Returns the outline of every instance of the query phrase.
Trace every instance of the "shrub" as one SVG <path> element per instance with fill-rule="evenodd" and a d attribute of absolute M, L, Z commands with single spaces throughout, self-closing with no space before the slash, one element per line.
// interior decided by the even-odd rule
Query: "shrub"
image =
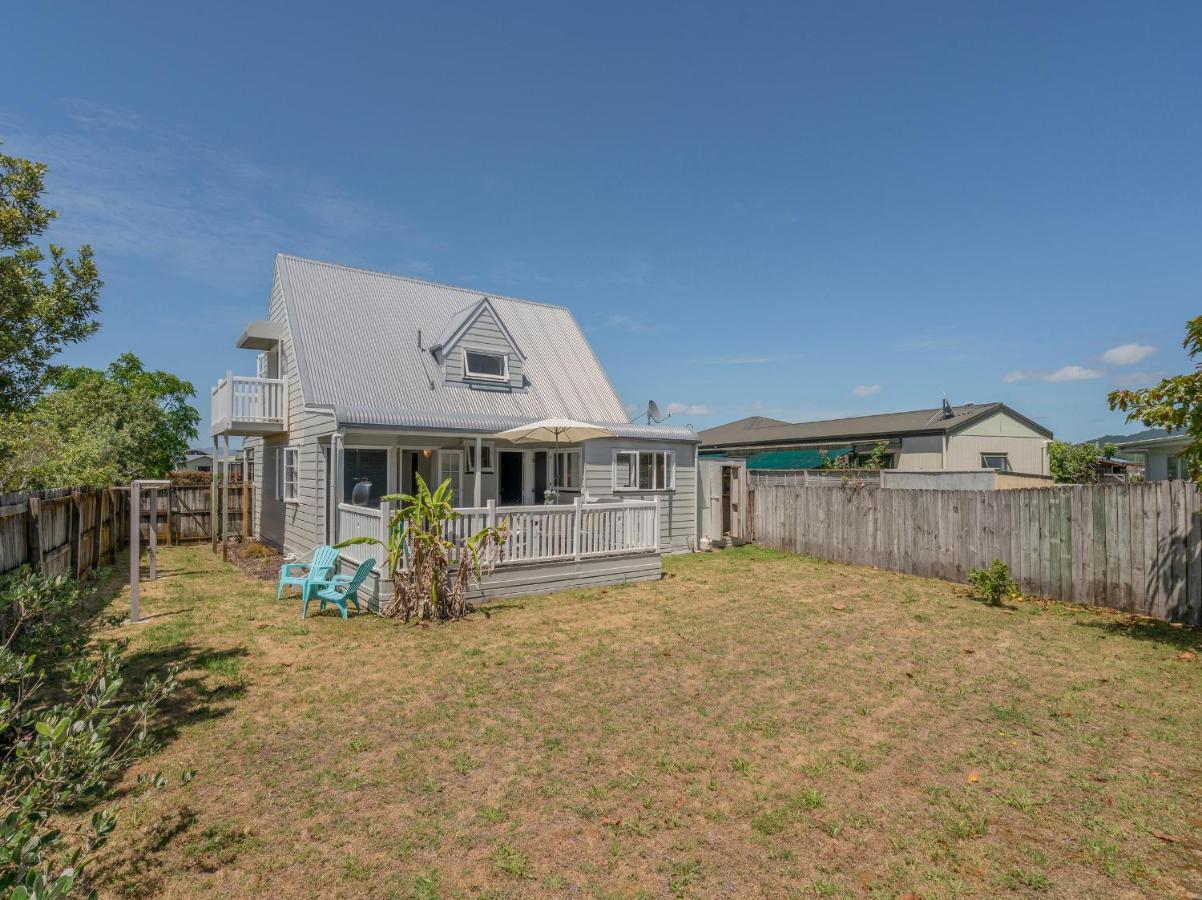
<path fill-rule="evenodd" d="M 116 823 L 113 810 L 96 811 L 87 826 L 66 834 L 48 824 L 53 814 L 101 799 L 117 774 L 152 748 L 147 726 L 154 712 L 175 687 L 175 671 L 148 681 L 134 700 L 123 699 L 121 668 L 125 643 L 113 642 L 91 647 L 93 590 L 67 579 L 46 577 L 24 570 L 0 580 L 0 896 L 49 898 L 69 895 L 90 855 L 104 843 Z"/>
<path fill-rule="evenodd" d="M 1007 564 L 1001 560 L 996 560 L 986 569 L 971 569 L 967 575 L 977 597 L 993 605 L 1001 605 L 1004 599 L 1017 594 L 1017 586 L 1010 574 Z"/>

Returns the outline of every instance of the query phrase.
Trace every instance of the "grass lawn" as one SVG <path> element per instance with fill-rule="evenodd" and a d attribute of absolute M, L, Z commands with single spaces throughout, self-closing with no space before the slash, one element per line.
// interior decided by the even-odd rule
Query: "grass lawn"
<path fill-rule="evenodd" d="M 183 685 L 163 729 L 164 748 L 122 784 L 121 823 L 92 873 L 102 895 L 494 897 L 551 896 L 991 896 L 1042 892 L 1052 896 L 1181 896 L 1202 891 L 1202 669 L 1199 633 L 1060 604 L 982 605 L 954 585 L 749 548 L 667 560 L 665 581 L 507 601 L 454 626 L 411 628 L 368 615 L 345 622 L 332 613 L 301 622 L 298 602 L 275 602 L 273 585 L 254 582 L 198 547 L 162 551 L 159 582 L 142 589 L 151 624 L 112 630 L 132 637 L 135 669 L 183 662 Z M 163 772 L 164 788 L 136 782 L 137 774 Z"/>

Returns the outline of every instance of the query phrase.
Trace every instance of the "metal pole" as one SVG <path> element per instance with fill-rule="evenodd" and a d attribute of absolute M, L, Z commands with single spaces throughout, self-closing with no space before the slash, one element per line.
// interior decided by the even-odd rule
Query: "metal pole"
<path fill-rule="evenodd" d="M 139 619 L 139 587 L 140 565 L 140 491 L 138 483 L 135 481 L 130 484 L 130 533 L 129 542 L 130 564 L 130 588 L 131 602 L 130 623 L 137 623 Z"/>
<path fill-rule="evenodd" d="M 224 438 L 221 523 L 222 558 L 224 562 L 228 560 L 229 508 L 229 486 L 230 470 L 229 447 L 230 439 L 228 433 Z"/>
<path fill-rule="evenodd" d="M 218 492 L 217 483 L 219 467 L 219 438 L 214 436 L 211 470 L 210 501 L 210 519 L 209 523 L 211 539 L 211 549 L 214 554 L 217 550 L 218 512 Z"/>
<path fill-rule="evenodd" d="M 157 487 L 151 487 L 150 492 L 150 510 L 148 539 L 149 561 L 149 580 L 154 581 L 157 577 L 157 517 L 159 493 Z"/>

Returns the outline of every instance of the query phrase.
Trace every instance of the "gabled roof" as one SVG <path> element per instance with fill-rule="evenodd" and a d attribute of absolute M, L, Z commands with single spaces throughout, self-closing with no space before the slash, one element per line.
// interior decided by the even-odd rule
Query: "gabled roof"
<path fill-rule="evenodd" d="M 488 296 L 483 296 L 475 303 L 453 315 L 440 336 L 429 348 L 441 358 L 445 358 L 447 354 L 480 317 L 486 312 L 491 313 L 493 319 L 516 354 L 524 360 L 525 355 Z"/>
<path fill-rule="evenodd" d="M 696 441 L 692 428 L 630 425 L 622 404 L 571 312 L 566 308 L 413 279 L 281 254 L 276 257 L 276 287 L 283 297 L 305 404 L 331 409 L 340 423 L 486 432 L 491 432 L 543 418 L 564 417 L 605 424 L 624 436 Z M 452 334 L 486 305 L 527 355 L 522 368 L 528 385 L 520 390 L 474 388 L 467 384 L 445 382 L 429 350 L 432 336 Z"/>
<path fill-rule="evenodd" d="M 720 446 L 748 446 L 820 443 L 825 441 L 885 439 L 907 435 L 951 433 L 1003 411 L 1050 438 L 1052 434 L 1049 430 L 1016 412 L 1004 404 L 994 403 L 952 406 L 952 416 L 944 417 L 942 408 L 926 409 L 812 422 L 789 424 L 757 416 L 747 418 L 698 432 L 703 447 Z"/>

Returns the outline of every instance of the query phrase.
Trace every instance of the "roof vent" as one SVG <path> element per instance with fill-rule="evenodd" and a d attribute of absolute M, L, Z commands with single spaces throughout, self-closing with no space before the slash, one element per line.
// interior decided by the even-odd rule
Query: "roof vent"
<path fill-rule="evenodd" d="M 955 414 L 948 400 L 945 397 L 942 402 L 942 418 L 947 419 L 954 418 Z"/>

